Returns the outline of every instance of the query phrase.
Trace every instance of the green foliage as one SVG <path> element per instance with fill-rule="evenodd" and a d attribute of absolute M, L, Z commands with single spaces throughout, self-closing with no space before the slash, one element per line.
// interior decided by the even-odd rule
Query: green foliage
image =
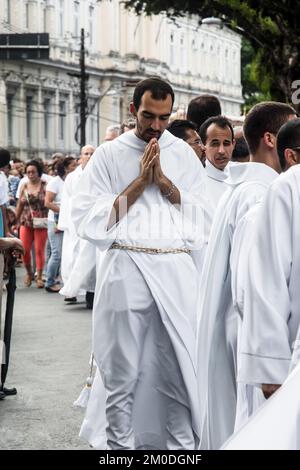
<path fill-rule="evenodd" d="M 243 79 L 244 93 L 247 99 L 253 99 L 261 94 L 276 100 L 290 101 L 292 93 L 292 81 L 300 79 L 300 37 L 299 32 L 300 2 L 289 0 L 197 0 L 123 0 L 124 5 L 139 14 L 143 13 L 148 15 L 157 14 L 164 12 L 173 17 L 191 14 L 198 15 L 200 20 L 207 17 L 218 17 L 230 28 L 243 36 L 248 42 L 252 49 L 244 50 L 244 62 L 242 71 Z"/>

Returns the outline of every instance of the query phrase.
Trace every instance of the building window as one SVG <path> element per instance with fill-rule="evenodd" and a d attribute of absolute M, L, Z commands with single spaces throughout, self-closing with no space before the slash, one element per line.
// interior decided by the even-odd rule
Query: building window
<path fill-rule="evenodd" d="M 32 107 L 33 97 L 31 96 L 26 96 L 26 131 L 27 143 L 30 147 L 32 144 Z"/>
<path fill-rule="evenodd" d="M 170 35 L 170 64 L 171 66 L 175 65 L 175 61 L 174 48 L 174 35 L 173 31 Z"/>
<path fill-rule="evenodd" d="M 89 44 L 92 45 L 93 43 L 93 23 L 94 7 L 90 6 L 89 9 Z"/>
<path fill-rule="evenodd" d="M 66 102 L 62 100 L 60 100 L 59 103 L 59 140 L 63 141 L 65 137 L 65 128 L 66 110 Z"/>
<path fill-rule="evenodd" d="M 185 46 L 185 40 L 183 34 L 180 39 L 180 69 L 181 73 L 185 73 L 186 72 L 187 64 L 187 52 Z"/>
<path fill-rule="evenodd" d="M 11 0 L 6 0 L 6 20 L 9 25 L 11 22 Z"/>
<path fill-rule="evenodd" d="M 79 35 L 79 1 L 75 1 L 73 2 L 74 10 L 74 22 L 73 35 L 76 37 L 80 36 Z"/>
<path fill-rule="evenodd" d="M 25 8 L 25 28 L 28 29 L 29 29 L 29 5 L 30 4 L 26 3 Z"/>
<path fill-rule="evenodd" d="M 43 32 L 47 32 L 47 11 L 46 7 L 44 7 L 43 12 Z"/>
<path fill-rule="evenodd" d="M 7 95 L 7 123 L 8 141 L 9 145 L 11 145 L 13 140 L 13 95 Z"/>
<path fill-rule="evenodd" d="M 50 98 L 45 98 L 44 101 L 44 138 L 47 142 L 49 140 L 50 126 L 50 110 L 51 102 Z"/>
<path fill-rule="evenodd" d="M 64 0 L 59 0 L 59 35 L 62 36 L 63 36 L 64 32 Z"/>

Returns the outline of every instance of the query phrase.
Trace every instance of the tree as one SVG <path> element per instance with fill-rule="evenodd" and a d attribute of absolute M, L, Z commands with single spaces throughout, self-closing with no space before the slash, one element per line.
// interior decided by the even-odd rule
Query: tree
<path fill-rule="evenodd" d="M 243 91 L 244 105 L 244 112 L 248 112 L 251 107 L 257 103 L 263 101 L 270 101 L 272 98 L 270 92 L 270 78 L 264 67 L 259 62 L 259 58 L 255 52 L 249 41 L 244 38 L 242 39 L 241 58 L 241 79 Z"/>
<path fill-rule="evenodd" d="M 262 1 L 252 0 L 203 0 L 124 0 L 125 7 L 133 10 L 138 14 L 150 15 L 165 12 L 168 16 L 173 18 L 190 14 L 199 16 L 199 20 L 208 17 L 218 17 L 231 29 L 239 33 L 249 41 L 254 53 L 254 62 L 251 67 L 256 68 L 257 79 L 267 76 L 269 80 L 269 91 L 272 99 L 288 102 L 292 102 L 293 88 L 293 82 L 300 79 L 300 40 L 299 29 L 300 3 L 289 0 L 266 0 Z"/>

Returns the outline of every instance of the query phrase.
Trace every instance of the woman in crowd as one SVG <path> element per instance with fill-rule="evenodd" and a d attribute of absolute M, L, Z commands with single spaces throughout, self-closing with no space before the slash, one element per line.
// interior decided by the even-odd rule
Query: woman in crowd
<path fill-rule="evenodd" d="M 34 219 L 40 219 L 41 225 L 43 221 L 46 221 L 48 210 L 45 206 L 46 183 L 41 180 L 42 172 L 42 168 L 38 161 L 32 160 L 26 164 L 25 171 L 28 178 L 28 182 L 23 184 L 17 206 L 16 211 L 16 218 L 20 225 L 20 238 L 23 244 L 25 252 L 23 258 L 26 271 L 24 282 L 25 287 L 29 287 L 34 279 L 31 261 L 31 254 L 32 244 L 34 243 L 36 262 L 37 275 L 36 280 L 36 284 L 38 288 L 44 288 L 44 283 L 42 277 L 45 260 L 45 249 L 47 238 L 47 230 L 46 225 L 38 227 L 34 226 Z"/>

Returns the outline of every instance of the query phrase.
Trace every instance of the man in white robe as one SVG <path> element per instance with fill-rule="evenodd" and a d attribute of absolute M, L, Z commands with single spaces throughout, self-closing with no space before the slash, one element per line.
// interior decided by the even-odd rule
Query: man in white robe
<path fill-rule="evenodd" d="M 286 168 L 294 166 L 272 184 L 265 198 L 259 211 L 251 248 L 249 250 L 248 267 L 244 279 L 243 320 L 240 353 L 241 364 L 240 364 L 238 380 L 247 384 L 253 384 L 262 389 L 266 399 L 282 384 L 288 374 L 293 346 L 300 323 L 300 297 L 299 292 L 300 270 L 300 253 L 298 241 L 300 234 L 300 118 L 286 123 L 280 130 L 278 137 L 278 151 L 282 164 Z"/>
<path fill-rule="evenodd" d="M 175 136 L 187 142 L 193 149 L 203 165 L 205 167 L 205 148 L 199 135 L 197 132 L 197 128 L 194 123 L 185 119 L 176 119 L 170 123 L 168 127 L 168 131 L 172 133 Z"/>
<path fill-rule="evenodd" d="M 61 273 L 64 286 L 60 293 L 66 296 L 65 301 L 76 301 L 76 295 L 84 295 L 85 291 L 80 286 L 81 283 L 76 282 L 78 269 L 80 273 L 80 280 L 87 277 L 83 272 L 86 268 L 90 274 L 95 264 L 95 248 L 90 244 L 90 248 L 92 252 L 91 257 L 92 265 L 88 264 L 87 252 L 88 248 L 85 248 L 84 255 L 80 257 L 79 262 L 74 273 L 73 267 L 78 260 L 78 256 L 80 251 L 80 239 L 77 234 L 74 224 L 71 217 L 71 202 L 72 196 L 79 183 L 83 171 L 90 158 L 96 149 L 89 144 L 81 148 L 80 159 L 80 163 L 78 167 L 66 177 L 63 190 L 58 225 L 59 230 L 63 231 L 62 259 L 61 264 Z M 84 246 L 89 244 L 84 240 Z"/>
<path fill-rule="evenodd" d="M 229 167 L 235 144 L 234 134 L 232 126 L 230 122 L 226 117 L 220 116 L 213 116 L 205 121 L 201 126 L 199 131 L 201 139 L 205 146 L 205 150 L 206 162 L 205 169 L 207 173 L 208 179 L 207 187 L 208 197 L 211 203 L 215 210 L 222 196 L 228 188 L 226 181 L 229 175 Z"/>
<path fill-rule="evenodd" d="M 263 198 L 266 190 L 278 175 L 280 168 L 276 147 L 276 135 L 282 124 L 295 115 L 295 111 L 287 104 L 273 103 L 261 103 L 252 108 L 245 120 L 244 131 L 251 153 L 250 163 L 235 164 L 231 168 L 227 182 L 231 187 L 221 200 L 215 214 L 201 281 L 200 310 L 197 341 L 198 353 L 199 396 L 202 428 L 201 448 L 218 449 L 233 432 L 236 412 L 237 326 L 237 314 L 233 308 L 230 261 L 233 239 L 240 221 L 250 208 Z"/>
<path fill-rule="evenodd" d="M 199 444 L 199 409 L 197 395 L 195 332 L 198 290 L 198 273 L 187 249 L 200 248 L 203 244 L 203 208 L 200 203 L 206 176 L 203 167 L 190 147 L 165 130 L 171 113 L 174 96 L 172 88 L 159 78 L 143 80 L 136 87 L 131 109 L 137 120 L 136 129 L 100 146 L 96 151 L 83 174 L 72 204 L 72 214 L 79 236 L 93 243 L 102 251 L 107 250 L 97 277 L 93 324 L 93 351 L 106 391 L 107 447 L 111 449 L 129 449 L 142 448 L 193 449 Z"/>
<path fill-rule="evenodd" d="M 294 166 L 276 180 L 269 189 L 258 213 L 255 233 L 252 238 L 252 245 L 249 250 L 248 273 L 244 287 L 244 297 L 241 353 L 242 361 L 238 378 L 248 384 L 253 382 L 258 388 L 262 386 L 266 397 L 270 397 L 265 403 L 235 435 L 224 445 L 224 449 L 248 449 L 291 450 L 300 449 L 299 430 L 300 415 L 299 404 L 300 376 L 299 348 L 300 302 L 299 284 L 300 278 L 300 250 L 299 246 L 300 220 L 300 119 L 282 127 L 278 137 L 278 147 L 279 155 L 283 151 L 286 163 Z M 294 122 L 297 127 L 297 139 L 291 139 L 289 146 L 284 143 L 289 132 L 289 128 Z M 295 369 L 284 383 L 288 373 L 296 365 Z M 283 386 L 279 388 L 279 384 L 284 382 Z"/>
<path fill-rule="evenodd" d="M 299 431 L 300 419 L 300 402 L 299 398 L 300 382 L 300 361 L 297 366 L 288 377 L 280 389 L 275 392 L 256 412 L 243 427 L 228 440 L 221 449 L 223 450 L 300 450 L 300 435 Z"/>

